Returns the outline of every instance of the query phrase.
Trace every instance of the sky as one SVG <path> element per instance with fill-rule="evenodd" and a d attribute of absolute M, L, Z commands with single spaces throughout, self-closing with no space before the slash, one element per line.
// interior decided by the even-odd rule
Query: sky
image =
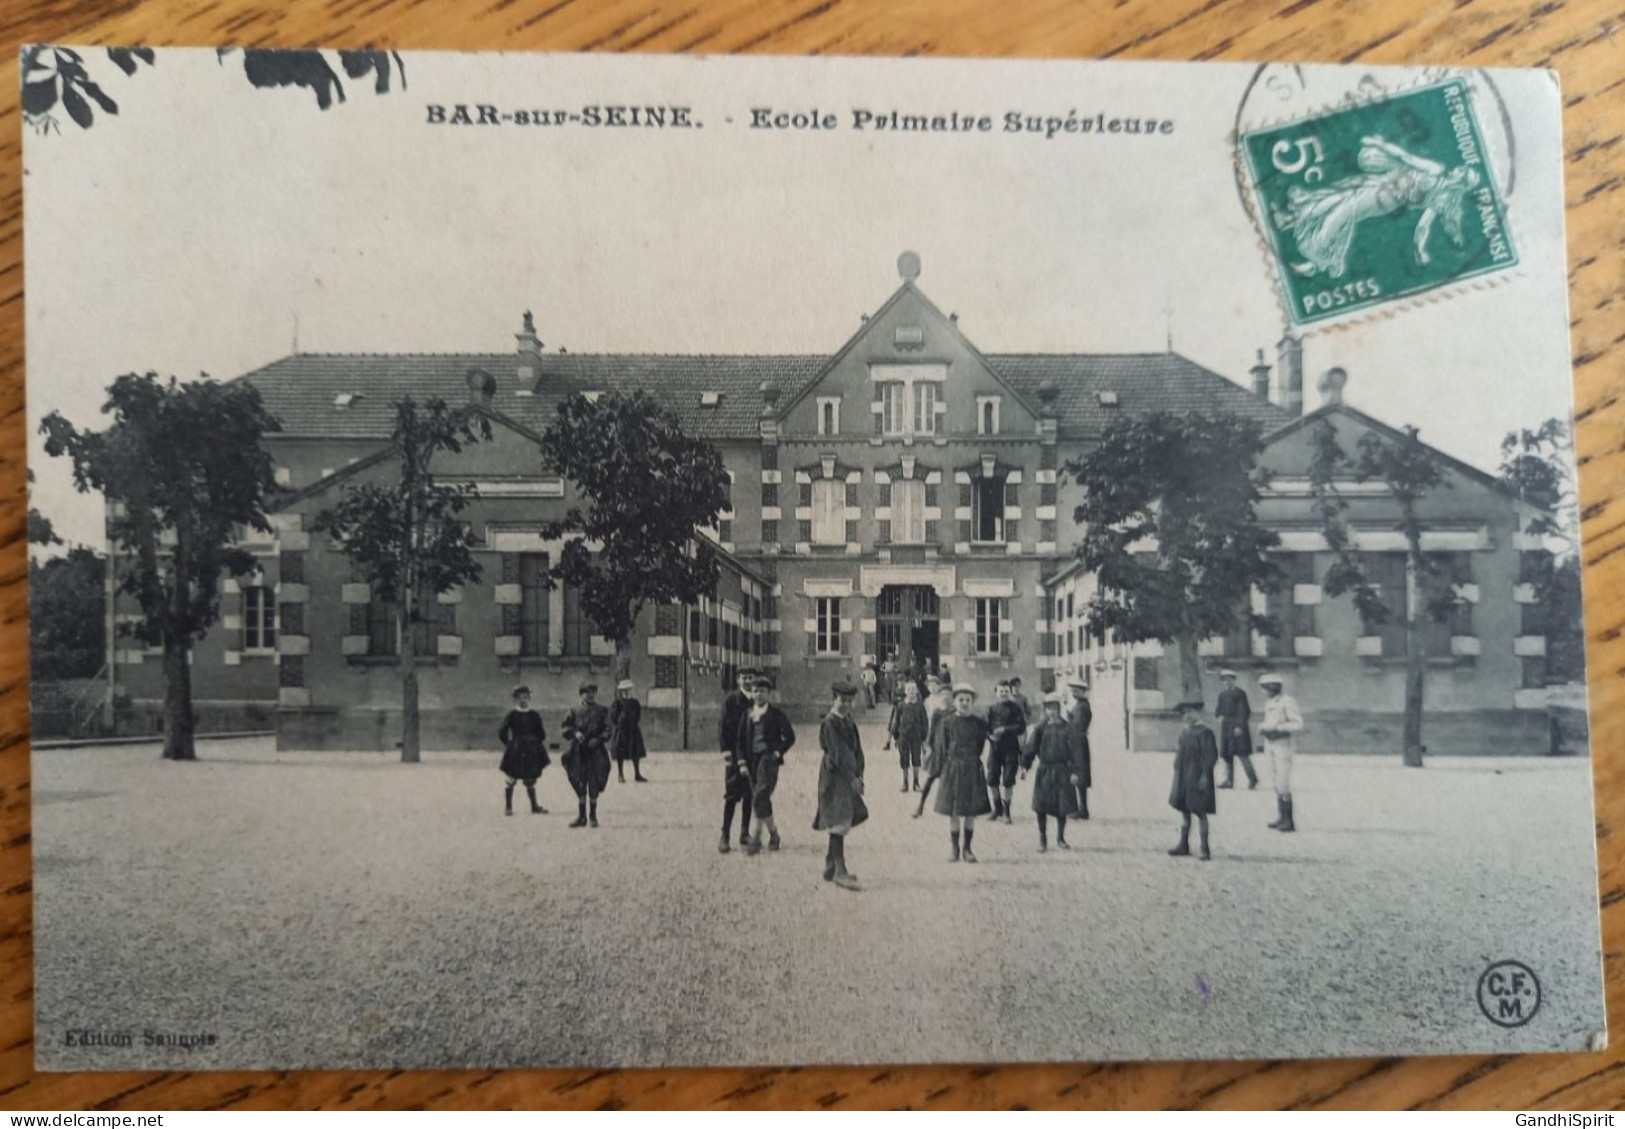
<path fill-rule="evenodd" d="M 1392 70 L 1167 64 L 825 59 L 742 59 L 407 53 L 405 90 L 344 80 L 346 100 L 322 112 L 309 89 L 255 89 L 244 79 L 240 56 L 171 48 L 131 77 L 88 48 L 85 65 L 120 108 L 84 131 L 62 115 L 57 130 L 24 130 L 29 428 L 52 410 L 96 428 L 105 385 L 125 371 L 230 379 L 292 352 L 506 352 L 528 308 L 547 347 L 579 352 L 833 353 L 896 288 L 899 253 L 920 255 L 920 287 L 982 352 L 1177 352 L 1238 381 L 1285 329 L 1268 254 L 1239 192 L 1233 131 L 1324 110 L 1353 90 L 1396 89 L 1430 76 Z M 1502 434 L 1572 412 L 1557 87 L 1542 72 L 1468 73 L 1520 261 L 1518 270 L 1305 337 L 1306 406 L 1317 406 L 1316 376 L 1335 364 L 1349 371 L 1347 401 L 1474 464 L 1494 469 Z M 616 105 L 687 106 L 693 129 L 433 124 L 434 108 L 487 103 L 506 113 Z M 31 437 L 36 503 L 72 541 L 101 543 L 101 502 L 74 494 L 66 464 L 46 457 Z M 920 134 L 852 127 L 856 110 L 989 117 L 992 130 Z M 1006 113 L 1027 117 L 1171 122 L 1151 135 L 1005 132 Z M 797 115 L 835 128 L 752 129 L 755 109 Z"/>

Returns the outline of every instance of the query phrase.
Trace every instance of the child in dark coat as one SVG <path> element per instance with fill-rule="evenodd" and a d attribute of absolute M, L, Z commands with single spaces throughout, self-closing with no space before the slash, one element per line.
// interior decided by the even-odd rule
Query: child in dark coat
<path fill-rule="evenodd" d="M 551 761 L 545 748 L 546 732 L 541 716 L 530 708 L 530 689 L 526 686 L 519 686 L 513 691 L 514 707 L 505 717 L 497 735 L 505 750 L 499 768 L 505 776 L 505 815 L 513 815 L 512 801 L 515 784 L 523 780 L 533 814 L 545 814 L 546 810 L 537 801 L 536 786 L 542 772 Z"/>
<path fill-rule="evenodd" d="M 1022 759 L 1021 778 L 1025 779 L 1035 760 L 1039 767 L 1034 782 L 1031 807 L 1037 815 L 1040 853 L 1047 851 L 1047 817 L 1055 816 L 1057 829 L 1057 845 L 1064 849 L 1069 847 L 1065 839 L 1066 819 L 1077 812 L 1077 760 L 1071 734 L 1060 710 L 1061 696 L 1056 692 L 1044 696 L 1044 717 L 1030 732 L 1027 748 Z"/>
<path fill-rule="evenodd" d="M 596 702 L 597 684 L 588 682 L 580 687 L 580 703 L 567 715 L 563 725 L 563 736 L 572 743 L 563 760 L 570 782 L 578 798 L 578 818 L 569 825 L 573 828 L 585 826 L 598 827 L 597 800 L 608 784 L 610 760 L 607 748 L 609 732 L 608 711 Z"/>
<path fill-rule="evenodd" d="M 744 848 L 746 855 L 755 856 L 762 848 L 762 829 L 769 832 L 768 850 L 780 850 L 781 839 L 776 826 L 772 801 L 785 753 L 795 744 L 795 733 L 784 711 L 769 701 L 776 684 L 770 674 L 760 673 L 755 676 L 752 692 L 753 706 L 742 720 L 737 746 L 746 758 L 745 770 L 752 789 L 752 806 L 756 821 L 756 830 Z"/>
<path fill-rule="evenodd" d="M 910 791 L 909 772 L 913 772 L 913 790 L 920 791 L 921 751 L 930 726 L 926 706 L 921 702 L 917 684 L 909 682 L 904 685 L 904 699 L 894 704 L 888 725 L 889 745 L 896 744 L 903 778 L 901 791 Z"/>
<path fill-rule="evenodd" d="M 629 759 L 634 767 L 634 782 L 648 782 L 641 770 L 641 761 L 647 753 L 641 729 L 641 705 L 632 693 L 634 685 L 630 679 L 622 679 L 617 684 L 617 695 L 609 710 L 610 743 L 617 769 L 619 783 L 625 783 L 624 768 Z"/>
<path fill-rule="evenodd" d="M 972 713 L 975 699 L 975 689 L 967 682 L 953 687 L 954 713 L 942 719 L 937 737 L 941 745 L 941 786 L 933 810 L 950 818 L 951 862 L 977 862 L 972 846 L 975 818 L 993 811 L 988 793 L 989 783 L 982 767 L 981 755 L 989 740 L 989 727 L 985 719 Z"/>
<path fill-rule="evenodd" d="M 1216 794 L 1214 784 L 1214 770 L 1219 758 L 1215 735 L 1203 722 L 1203 703 L 1198 700 L 1182 702 L 1180 706 L 1184 721 L 1175 758 L 1172 785 L 1169 800 L 1171 806 L 1182 813 L 1182 825 L 1178 844 L 1168 852 L 1175 857 L 1191 855 L 1189 843 L 1192 814 L 1198 818 L 1200 833 L 1200 858 L 1204 861 L 1210 860 L 1208 816 L 1216 812 Z"/>

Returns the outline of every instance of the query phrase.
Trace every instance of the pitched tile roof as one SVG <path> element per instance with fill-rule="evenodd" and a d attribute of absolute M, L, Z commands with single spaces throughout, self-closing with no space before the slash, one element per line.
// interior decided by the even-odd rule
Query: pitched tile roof
<path fill-rule="evenodd" d="M 1055 406 L 1063 436 L 1098 436 L 1114 414 L 1138 414 L 1158 410 L 1178 412 L 1225 411 L 1257 420 L 1267 430 L 1284 425 L 1293 418 L 1283 409 L 1252 394 L 1249 390 L 1171 351 L 1155 354 L 988 354 L 986 359 L 1033 403 L 1042 402 L 1038 391 L 1047 379 L 1057 388 Z M 1116 405 L 1103 403 L 1101 393 L 1115 393 Z"/>
<path fill-rule="evenodd" d="M 481 368 L 496 378 L 494 409 L 535 430 L 545 429 L 562 397 L 577 392 L 646 390 L 675 412 L 687 432 L 711 440 L 755 438 L 759 433 L 762 381 L 777 384 L 781 407 L 795 399 L 830 362 L 826 356 L 545 354 L 538 360 L 542 375 L 539 394 L 522 397 L 518 354 L 294 354 L 241 377 L 257 387 L 287 434 L 320 437 L 387 438 L 393 422 L 392 402 L 404 393 L 462 403 L 468 398 L 467 373 Z M 991 354 L 985 358 L 1018 393 L 1037 405 L 1044 382 L 1054 382 L 1061 433 L 1068 437 L 1097 436 L 1115 412 L 1226 410 L 1255 418 L 1268 429 L 1288 424 L 1292 417 L 1229 380 L 1175 353 L 1124 355 L 1050 354 Z M 706 392 L 721 393 L 713 407 L 701 403 Z M 1116 393 L 1116 406 L 1103 403 L 1100 393 Z M 347 392 L 351 400 L 341 409 L 334 400 Z"/>

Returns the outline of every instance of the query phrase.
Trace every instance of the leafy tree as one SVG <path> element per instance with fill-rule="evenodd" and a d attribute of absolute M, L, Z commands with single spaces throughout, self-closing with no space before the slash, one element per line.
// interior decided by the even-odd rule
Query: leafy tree
<path fill-rule="evenodd" d="M 1542 630 L 1546 638 L 1548 677 L 1565 681 L 1584 681 L 1585 669 L 1584 630 L 1580 567 L 1580 526 L 1572 436 L 1566 423 L 1553 417 L 1536 429 L 1509 432 L 1503 440 L 1500 481 L 1536 512 L 1524 526 L 1525 531 L 1543 536 L 1561 546 L 1557 553 L 1544 555 L 1527 579 L 1534 585 Z"/>
<path fill-rule="evenodd" d="M 1122 642 L 1154 641 L 1178 646 L 1182 698 L 1202 698 L 1199 641 L 1245 628 L 1272 632 L 1273 622 L 1249 610 L 1251 589 L 1276 590 L 1282 579 L 1267 555 L 1280 538 L 1259 524 L 1255 508 L 1270 474 L 1256 463 L 1262 448 L 1260 425 L 1237 416 L 1157 412 L 1113 419 L 1095 450 L 1066 464 L 1065 471 L 1085 489 L 1086 499 L 1074 512 L 1074 520 L 1085 529 L 1076 557 L 1100 579 L 1086 609 L 1086 629 L 1099 640 L 1109 632 Z"/>
<path fill-rule="evenodd" d="M 403 764 L 420 761 L 420 713 L 414 625 L 424 620 L 423 600 L 479 579 L 483 570 L 473 555 L 473 535 L 458 516 L 477 495 L 471 485 L 445 485 L 435 479 L 432 464 L 439 453 L 459 453 L 465 446 L 491 437 L 489 420 L 481 413 L 451 407 L 437 397 L 420 405 L 408 395 L 396 402 L 392 442 L 399 469 L 399 480 L 387 485 L 368 483 L 346 486 L 341 502 L 318 517 L 316 526 L 330 531 L 368 579 L 374 600 L 394 606 L 399 640 L 398 663 L 402 681 L 403 730 L 401 746 Z"/>
<path fill-rule="evenodd" d="M 645 601 L 691 602 L 716 589 L 718 571 L 716 555 L 706 540 L 696 537 L 696 529 L 713 526 L 728 503 L 728 479 L 721 455 L 712 444 L 684 433 L 676 417 L 641 390 L 627 396 L 610 392 L 591 402 L 579 394 L 565 399 L 542 438 L 543 471 L 569 479 L 590 504 L 571 507 L 562 519 L 543 524 L 542 536 L 565 542 L 549 577 L 579 590 L 583 608 L 602 634 L 623 652 Z"/>
<path fill-rule="evenodd" d="M 1420 440 L 1417 427 L 1406 427 L 1397 442 L 1370 430 L 1361 436 L 1354 458 L 1343 451 L 1330 421 L 1321 419 L 1312 432 L 1313 449 L 1309 476 L 1313 509 L 1335 558 L 1322 583 L 1325 594 L 1335 597 L 1349 592 L 1366 629 L 1399 619 L 1404 624 L 1406 643 L 1406 669 L 1402 751 L 1403 763 L 1414 768 L 1423 766 L 1422 725 L 1427 652 L 1423 617 L 1443 623 L 1460 603 L 1451 578 L 1422 548 L 1424 525 L 1419 513 L 1420 502 L 1434 490 L 1448 486 L 1438 455 Z M 1345 519 L 1349 504 L 1339 491 L 1338 482 L 1351 479 L 1357 483 L 1382 482 L 1400 509 L 1397 527 L 1406 540 L 1406 594 L 1402 608 L 1386 604 L 1353 545 Z"/>
<path fill-rule="evenodd" d="M 264 409 L 258 391 L 244 383 L 162 381 L 152 373 L 123 375 L 112 383 L 103 411 L 114 419 L 105 432 L 83 432 L 55 411 L 40 423 L 48 455 L 70 457 L 79 492 L 101 491 L 108 504 L 108 532 L 117 551 L 133 559 L 121 572 L 120 590 L 137 600 L 142 618 L 130 632 L 149 646 L 162 646 L 165 683 L 163 757 L 176 760 L 196 759 L 188 652 L 218 619 L 222 576 L 242 576 L 255 570 L 254 557 L 234 545 L 235 533 L 245 527 L 269 532 L 265 501 L 276 489 L 272 461 L 260 442 L 266 433 L 279 430 L 279 422 Z"/>
<path fill-rule="evenodd" d="M 106 629 L 105 558 L 86 547 L 74 547 L 62 556 L 29 563 L 30 676 L 36 683 L 93 677 L 106 659 Z"/>
<path fill-rule="evenodd" d="M 49 546 L 63 544 L 62 540 L 55 532 L 54 527 L 50 519 L 33 506 L 29 506 L 27 512 L 27 542 L 32 545 Z M 36 479 L 31 468 L 27 474 L 27 480 L 31 488 Z"/>

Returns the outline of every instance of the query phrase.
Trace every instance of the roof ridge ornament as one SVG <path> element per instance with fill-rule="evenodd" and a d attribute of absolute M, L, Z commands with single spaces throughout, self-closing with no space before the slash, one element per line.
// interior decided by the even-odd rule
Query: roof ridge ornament
<path fill-rule="evenodd" d="M 921 272 L 921 258 L 916 252 L 905 250 L 897 259 L 897 269 L 900 277 L 906 282 L 911 283 L 917 279 Z"/>

